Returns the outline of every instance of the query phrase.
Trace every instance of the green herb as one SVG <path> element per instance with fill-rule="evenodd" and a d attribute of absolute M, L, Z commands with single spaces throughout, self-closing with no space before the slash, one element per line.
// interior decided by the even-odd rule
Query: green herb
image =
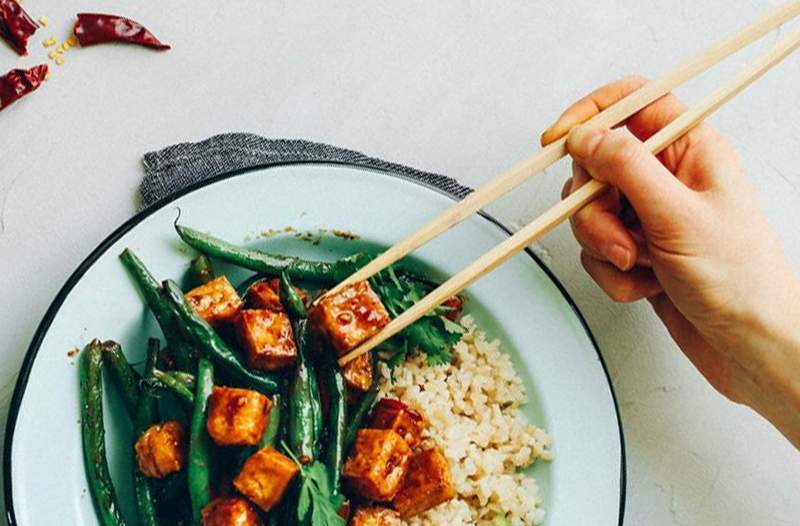
<path fill-rule="evenodd" d="M 416 348 L 427 354 L 429 365 L 448 363 L 452 360 L 452 348 L 460 339 L 465 330 L 458 324 L 441 316 L 450 308 L 440 307 L 435 309 L 390 340 L 382 349 L 389 348 L 394 352 L 388 362 L 392 366 L 403 362 L 408 352 Z M 437 285 L 406 272 L 399 273 L 390 267 L 371 278 L 371 284 L 392 317 L 397 317 L 429 293 Z"/>
<path fill-rule="evenodd" d="M 300 469 L 300 483 L 298 495 L 297 513 L 298 525 L 303 526 L 345 526 L 345 522 L 338 512 L 344 500 L 343 495 L 333 495 L 331 486 L 326 467 L 322 462 L 316 461 L 307 466 L 302 465 L 287 446 L 282 444 L 283 448 Z"/>

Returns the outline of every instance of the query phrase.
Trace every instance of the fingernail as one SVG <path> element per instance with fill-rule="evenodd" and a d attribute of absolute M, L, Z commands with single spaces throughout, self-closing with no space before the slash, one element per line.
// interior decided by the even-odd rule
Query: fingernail
<path fill-rule="evenodd" d="M 567 146 L 569 151 L 574 157 L 585 158 L 591 156 L 597 147 L 602 138 L 603 134 L 602 130 L 598 129 L 593 129 L 586 126 L 580 126 L 573 129 L 568 136 Z"/>
<path fill-rule="evenodd" d="M 612 245 L 610 249 L 607 251 L 606 256 L 615 266 L 621 270 L 625 271 L 629 270 L 631 263 L 631 254 L 628 249 L 620 245 Z"/>

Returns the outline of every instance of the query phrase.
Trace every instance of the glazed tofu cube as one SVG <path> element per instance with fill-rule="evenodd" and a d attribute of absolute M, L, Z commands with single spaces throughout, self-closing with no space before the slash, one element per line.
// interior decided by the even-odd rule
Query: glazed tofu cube
<path fill-rule="evenodd" d="M 249 290 L 246 298 L 249 305 L 258 309 L 267 309 L 280 312 L 284 312 L 284 308 L 281 302 L 279 293 L 280 287 L 280 280 L 276 278 L 271 280 L 258 282 L 252 285 Z M 295 287 L 295 289 L 304 303 L 307 303 L 308 295 L 305 290 Z"/>
<path fill-rule="evenodd" d="M 375 507 L 361 508 L 357 509 L 349 523 L 349 526 L 402 526 L 402 522 L 397 511 L 384 507 L 376 506 Z"/>
<path fill-rule="evenodd" d="M 139 438 L 134 445 L 138 465 L 140 470 L 145 476 L 153 478 L 163 478 L 170 474 L 181 470 L 185 466 L 187 445 L 184 430 L 178 421 L 169 421 L 151 426 Z"/>
<path fill-rule="evenodd" d="M 359 394 L 368 390 L 372 384 L 373 378 L 373 371 L 371 353 L 367 353 L 356 358 L 348 363 L 341 369 L 347 386 L 351 392 L 355 391 Z"/>
<path fill-rule="evenodd" d="M 394 508 L 398 510 L 404 519 L 420 514 L 434 507 L 455 497 L 455 491 L 448 462 L 439 448 L 433 448 L 418 452 L 412 458 L 402 488 L 393 501 Z"/>
<path fill-rule="evenodd" d="M 408 444 L 412 450 L 420 443 L 422 432 L 425 426 L 422 416 L 416 411 L 404 403 L 394 399 L 385 398 L 380 400 L 372 411 L 370 423 L 370 427 L 378 429 L 389 429 L 394 431 L 400 435 Z"/>
<path fill-rule="evenodd" d="M 403 438 L 392 430 L 362 429 L 357 432 L 357 437 L 350 457 L 344 466 L 342 474 L 350 489 L 356 494 L 364 499 L 385 502 L 391 501 L 400 488 L 411 456 L 411 450 Z"/>
<path fill-rule="evenodd" d="M 268 421 L 271 402 L 265 395 L 252 390 L 246 389 L 215 386 L 208 400 L 208 414 L 206 424 L 208 433 L 217 445 L 228 446 L 253 445 L 258 443 L 262 436 Z"/>
<path fill-rule="evenodd" d="M 201 510 L 203 526 L 262 526 L 262 522 L 256 512 L 247 500 L 240 498 L 230 497 L 232 498 L 218 498 L 213 500 Z"/>
<path fill-rule="evenodd" d="M 185 296 L 187 300 L 205 320 L 215 327 L 220 327 L 234 321 L 242 306 L 242 302 L 234 288 L 224 275 L 187 292 Z"/>
<path fill-rule="evenodd" d="M 361 281 L 347 287 L 337 294 L 323 297 L 310 309 L 309 318 L 316 329 L 326 335 L 334 348 L 339 355 L 345 354 L 381 330 L 390 320 L 389 315 L 378 296 L 372 289 L 367 281 Z"/>
<path fill-rule="evenodd" d="M 271 447 L 266 446 L 248 458 L 234 481 L 234 485 L 239 492 L 265 511 L 269 511 L 278 504 L 283 497 L 290 483 L 300 470 L 294 461 Z"/>
<path fill-rule="evenodd" d="M 236 325 L 238 338 L 242 347 L 246 350 L 248 363 L 251 368 L 270 371 L 278 370 L 293 365 L 297 358 L 297 350 L 293 337 L 290 321 L 286 313 L 262 309 L 245 309 L 240 312 Z"/>

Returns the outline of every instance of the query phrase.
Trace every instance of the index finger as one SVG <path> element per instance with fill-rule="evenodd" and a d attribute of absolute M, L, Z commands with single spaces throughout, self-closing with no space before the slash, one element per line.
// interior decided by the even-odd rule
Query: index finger
<path fill-rule="evenodd" d="M 633 75 L 611 83 L 601 87 L 576 102 L 566 109 L 556 121 L 541 135 L 541 145 L 545 146 L 563 137 L 574 127 L 587 121 L 594 116 L 644 85 L 648 81 L 644 77 Z"/>

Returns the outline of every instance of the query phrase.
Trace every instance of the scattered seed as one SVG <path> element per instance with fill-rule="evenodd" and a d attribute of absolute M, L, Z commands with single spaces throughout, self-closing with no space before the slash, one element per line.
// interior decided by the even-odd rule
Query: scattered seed
<path fill-rule="evenodd" d="M 41 26 L 46 27 L 48 26 L 50 21 L 48 17 L 46 16 L 41 16 L 39 19 L 39 24 L 40 22 Z"/>
<path fill-rule="evenodd" d="M 45 48 L 54 46 L 57 42 L 57 41 L 53 36 L 42 41 L 42 44 Z"/>

